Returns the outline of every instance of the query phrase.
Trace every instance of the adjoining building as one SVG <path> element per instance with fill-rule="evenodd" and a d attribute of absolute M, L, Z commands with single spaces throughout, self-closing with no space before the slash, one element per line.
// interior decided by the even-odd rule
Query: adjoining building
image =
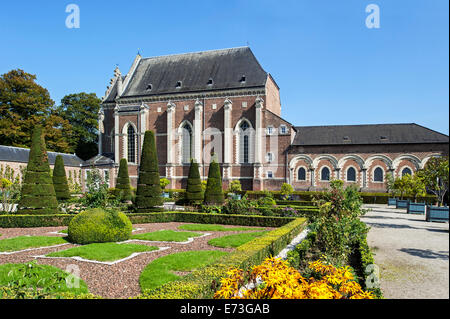
<path fill-rule="evenodd" d="M 297 190 L 313 190 L 325 188 L 331 179 L 338 178 L 348 183 L 356 183 L 362 191 L 385 191 L 386 174 L 391 173 L 395 176 L 414 172 L 424 166 L 428 159 L 434 156 L 449 155 L 449 137 L 416 124 L 394 124 L 297 127 L 281 117 L 280 90 L 272 75 L 263 69 L 248 46 L 236 48 L 144 58 L 137 54 L 129 71 L 123 76 L 117 67 L 104 97 L 99 115 L 99 155 L 104 162 L 110 160 L 109 167 L 116 170 L 121 158 L 127 158 L 132 185 L 136 186 L 141 147 L 145 130 L 153 130 L 156 136 L 159 160 L 160 175 L 170 180 L 169 188 L 185 188 L 190 160 L 194 159 L 199 163 L 201 177 L 206 180 L 211 152 L 218 154 L 225 188 L 231 180 L 239 180 L 245 190 L 278 190 L 284 182 L 291 183 Z"/>
<path fill-rule="evenodd" d="M 0 145 L 0 171 L 2 175 L 8 172 L 12 179 L 21 178 L 28 164 L 30 150 L 27 148 L 8 146 Z M 57 155 L 61 155 L 63 159 L 67 176 L 73 183 L 77 183 L 82 188 L 84 184 L 83 169 L 84 161 L 74 154 L 58 153 L 49 151 L 47 152 L 50 169 L 54 169 L 55 160 Z"/>

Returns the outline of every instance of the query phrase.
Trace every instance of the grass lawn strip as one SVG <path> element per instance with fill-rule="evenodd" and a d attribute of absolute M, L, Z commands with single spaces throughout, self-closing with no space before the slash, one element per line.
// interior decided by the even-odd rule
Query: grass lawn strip
<path fill-rule="evenodd" d="M 64 230 L 49 232 L 49 234 L 56 234 L 60 235 L 63 234 L 67 235 L 68 233 L 68 229 L 62 229 Z M 133 228 L 132 231 L 133 232 L 137 231 L 144 230 L 144 228 Z"/>
<path fill-rule="evenodd" d="M 255 232 L 235 234 L 226 236 L 224 236 L 212 239 L 208 242 L 208 244 L 216 247 L 227 248 L 231 248 L 229 247 L 235 248 L 240 246 L 260 236 L 264 235 L 268 231 L 262 231 L 260 232 Z"/>
<path fill-rule="evenodd" d="M 126 242 L 134 241 L 153 242 L 168 242 L 182 244 L 188 244 L 193 242 L 194 238 L 199 238 L 211 235 L 210 233 L 200 234 L 202 233 L 188 232 L 181 232 L 170 230 L 162 230 L 158 231 L 146 233 L 131 236 L 131 239 Z"/>
<path fill-rule="evenodd" d="M 36 249 L 40 249 L 60 246 L 69 244 L 65 238 L 61 237 L 39 236 L 20 236 L 16 237 L 0 240 L 0 255 L 4 254 L 5 255 L 22 252 Z"/>
<path fill-rule="evenodd" d="M 168 282 L 182 278 L 173 272 L 189 272 L 212 263 L 228 253 L 226 252 L 214 250 L 203 250 L 201 251 L 190 251 L 175 253 L 158 258 L 147 265 L 142 272 L 139 279 L 140 286 L 142 291 L 153 289 Z"/>
<path fill-rule="evenodd" d="M 265 230 L 265 228 L 245 227 L 224 227 L 224 225 L 214 224 L 186 224 L 178 227 L 179 229 L 191 231 L 247 231 L 252 230 L 254 231 Z"/>
<path fill-rule="evenodd" d="M 123 243 L 94 243 L 92 244 L 84 245 L 56 252 L 41 256 L 33 256 L 37 258 L 70 258 L 81 261 L 111 265 L 130 259 L 140 254 L 164 250 L 171 247 L 160 247 Z"/>
<path fill-rule="evenodd" d="M 77 289 L 76 287 L 70 288 L 68 287 L 65 280 L 57 285 L 54 285 L 55 281 L 55 275 L 57 274 L 65 278 L 70 275 L 72 275 L 56 267 L 48 265 L 43 265 L 35 264 L 32 269 L 29 269 L 31 276 L 21 277 L 23 272 L 19 272 L 20 269 L 24 270 L 27 264 L 2 264 L 0 267 L 0 286 L 8 286 L 9 283 L 20 279 L 27 288 L 51 288 L 52 292 L 71 292 L 76 294 L 87 293 L 89 292 L 86 284 L 82 279 L 75 277 L 79 285 Z M 70 279 L 72 283 L 74 278 Z"/>

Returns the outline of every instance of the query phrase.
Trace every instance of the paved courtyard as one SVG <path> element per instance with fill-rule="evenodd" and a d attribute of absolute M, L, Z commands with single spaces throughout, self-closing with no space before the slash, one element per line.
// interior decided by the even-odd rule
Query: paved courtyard
<path fill-rule="evenodd" d="M 381 288 L 386 299 L 449 299 L 449 223 L 425 222 L 425 215 L 418 215 L 406 214 L 406 209 L 397 209 L 383 205 L 365 205 L 366 209 L 371 210 L 361 218 L 371 228 L 368 234 L 368 243 L 374 254 L 375 263 L 379 267 Z"/>

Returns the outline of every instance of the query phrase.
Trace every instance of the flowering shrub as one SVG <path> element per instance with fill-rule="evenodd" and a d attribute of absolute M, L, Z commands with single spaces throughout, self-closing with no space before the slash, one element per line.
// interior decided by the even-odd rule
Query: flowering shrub
<path fill-rule="evenodd" d="M 314 261 L 309 264 L 310 269 L 314 272 L 314 277 L 307 279 L 302 276 L 298 271 L 288 265 L 288 263 L 279 258 L 268 258 L 260 265 L 254 266 L 249 275 L 250 284 L 243 288 L 245 273 L 240 269 L 232 268 L 227 273 L 228 277 L 221 279 L 221 288 L 215 293 L 214 298 L 218 299 L 222 298 L 227 299 L 372 299 L 375 297 L 371 292 L 363 291 L 361 287 L 354 279 L 354 277 L 348 266 L 337 268 L 331 265 L 325 263 L 321 260 Z"/>

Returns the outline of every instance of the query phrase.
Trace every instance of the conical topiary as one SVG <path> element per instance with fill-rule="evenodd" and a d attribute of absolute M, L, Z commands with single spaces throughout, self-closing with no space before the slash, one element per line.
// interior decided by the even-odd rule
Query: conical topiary
<path fill-rule="evenodd" d="M 49 166 L 42 126 L 38 125 L 33 129 L 32 139 L 27 168 L 21 191 L 21 198 L 18 204 L 17 214 L 50 214 L 57 213 L 58 202 L 57 201 Z"/>
<path fill-rule="evenodd" d="M 131 200 L 132 196 L 131 191 L 130 181 L 128 172 L 128 168 L 127 159 L 124 158 L 120 160 L 120 164 L 118 174 L 116 186 L 117 191 L 120 198 L 123 202 Z"/>
<path fill-rule="evenodd" d="M 160 178 L 158 164 L 158 160 L 154 134 L 152 131 L 145 131 L 144 140 L 142 150 L 136 194 L 134 205 L 136 212 L 144 212 L 156 211 L 155 207 L 162 204 L 162 193 L 160 185 Z"/>
<path fill-rule="evenodd" d="M 57 155 L 55 161 L 53 173 L 53 183 L 56 196 L 58 201 L 62 201 L 67 200 L 71 198 L 65 171 L 64 162 L 62 155 Z"/>
<path fill-rule="evenodd" d="M 204 193 L 202 188 L 200 176 L 197 162 L 192 159 L 191 162 L 188 176 L 187 185 L 185 196 L 186 200 L 191 204 L 196 204 L 194 203 L 201 202 L 204 198 Z"/>
<path fill-rule="evenodd" d="M 222 187 L 222 180 L 220 170 L 220 166 L 218 162 L 217 163 L 215 159 L 210 163 L 207 182 L 204 198 L 204 203 L 208 205 L 215 205 L 224 203 L 224 195 Z"/>

